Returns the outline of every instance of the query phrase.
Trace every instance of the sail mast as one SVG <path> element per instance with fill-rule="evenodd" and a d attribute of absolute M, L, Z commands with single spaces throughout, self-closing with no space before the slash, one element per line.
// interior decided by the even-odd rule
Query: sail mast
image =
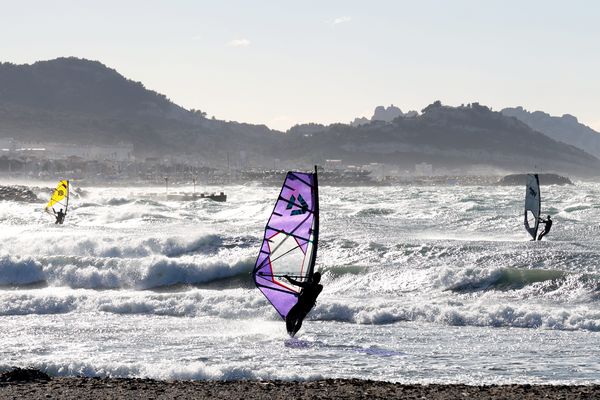
<path fill-rule="evenodd" d="M 68 208 L 69 203 L 70 191 L 70 184 L 69 180 L 66 180 L 66 185 L 67 191 L 66 198 L 65 215 L 66 216 Z"/>
<path fill-rule="evenodd" d="M 313 189 L 312 187 L 314 210 L 314 219 L 312 231 L 313 236 L 313 240 L 312 251 L 308 275 L 309 279 L 312 279 L 316 262 L 318 244 L 319 230 L 319 208 L 318 185 L 318 176 L 316 164 L 314 168 L 313 183 Z"/>

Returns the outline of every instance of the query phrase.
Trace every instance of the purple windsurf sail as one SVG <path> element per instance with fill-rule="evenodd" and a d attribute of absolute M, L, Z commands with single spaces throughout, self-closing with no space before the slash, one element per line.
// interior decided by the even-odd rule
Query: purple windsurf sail
<path fill-rule="evenodd" d="M 313 173 L 288 172 L 282 188 L 266 227 L 263 242 L 253 272 L 254 280 L 257 286 L 284 319 L 290 310 L 297 302 L 301 288 L 289 283 L 283 276 L 287 275 L 299 281 L 307 281 L 313 274 L 316 257 L 318 240 L 318 220 L 319 222 L 317 170 Z"/>

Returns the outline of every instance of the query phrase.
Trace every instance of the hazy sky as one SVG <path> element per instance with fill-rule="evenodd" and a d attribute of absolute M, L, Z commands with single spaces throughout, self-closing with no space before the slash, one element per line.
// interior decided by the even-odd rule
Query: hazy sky
<path fill-rule="evenodd" d="M 358 116 L 371 115 L 374 106 L 394 104 L 405 110 L 421 109 L 435 100 L 452 105 L 477 101 L 497 109 L 508 106 L 522 105 L 530 110 L 543 110 L 553 115 L 571 114 L 600 131 L 600 1 L 427 0 L 411 1 L 228 1 L 76 0 L 11 1 L 0 0 L 0 61 L 27 63 L 64 56 L 74 56 L 98 60 L 187 108 L 196 108 L 222 119 L 266 124 L 272 128 L 284 129 L 298 122 L 347 122 Z"/>

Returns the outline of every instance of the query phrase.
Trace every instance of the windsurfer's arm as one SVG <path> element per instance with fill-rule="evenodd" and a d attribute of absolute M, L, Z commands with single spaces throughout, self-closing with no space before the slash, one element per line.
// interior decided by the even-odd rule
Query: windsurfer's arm
<path fill-rule="evenodd" d="M 288 280 L 291 284 L 304 288 L 306 284 L 306 283 L 298 281 L 292 278 L 287 275 L 284 275 L 284 278 Z"/>

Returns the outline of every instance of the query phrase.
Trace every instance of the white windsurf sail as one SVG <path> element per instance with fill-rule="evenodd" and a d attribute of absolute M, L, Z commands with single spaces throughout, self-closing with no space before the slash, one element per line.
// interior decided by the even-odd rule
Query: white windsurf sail
<path fill-rule="evenodd" d="M 525 228 L 535 241 L 539 225 L 539 220 L 541 209 L 541 198 L 540 193 L 539 178 L 537 174 L 528 174 L 527 177 L 525 201 L 524 222 Z"/>

